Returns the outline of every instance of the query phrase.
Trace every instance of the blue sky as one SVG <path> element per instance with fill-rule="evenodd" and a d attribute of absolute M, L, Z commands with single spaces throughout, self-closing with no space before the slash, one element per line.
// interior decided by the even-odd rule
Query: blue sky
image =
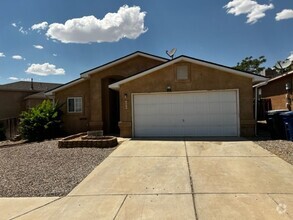
<path fill-rule="evenodd" d="M 138 50 L 165 57 L 167 49 L 178 48 L 175 56 L 186 55 L 229 66 L 233 66 L 247 56 L 257 57 L 264 55 L 267 59 L 266 67 L 271 67 L 279 60 L 283 60 L 289 57 L 293 48 L 292 38 L 293 34 L 293 0 L 219 0 L 215 1 L 197 0 L 184 0 L 180 1 L 170 0 L 135 0 L 131 1 L 111 0 L 41 0 L 0 0 L 0 24 L 1 28 L 0 41 L 0 84 L 8 83 L 32 78 L 36 81 L 65 83 L 71 80 L 78 78 L 80 73 Z"/>

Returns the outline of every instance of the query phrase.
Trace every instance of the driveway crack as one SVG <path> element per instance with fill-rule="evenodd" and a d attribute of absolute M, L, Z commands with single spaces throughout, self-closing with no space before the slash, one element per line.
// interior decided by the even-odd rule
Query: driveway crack
<path fill-rule="evenodd" d="M 58 197 L 60 198 L 56 198 L 56 199 L 46 203 L 42 205 L 32 209 L 23 213 L 18 215 L 11 218 L 9 219 L 12 220 L 13 220 L 21 217 L 35 211 L 51 204 L 52 203 L 53 203 L 63 198 L 66 198 L 64 197 Z"/>
<path fill-rule="evenodd" d="M 114 220 L 117 218 L 118 214 L 120 211 L 125 202 L 126 199 L 128 195 L 125 195 L 125 197 L 118 210 L 117 211 L 116 215 L 115 216 L 113 219 Z"/>
<path fill-rule="evenodd" d="M 186 144 L 186 140 L 184 138 L 184 142 L 186 157 L 187 163 L 189 175 L 190 183 L 192 198 L 194 210 L 195 218 L 196 219 L 198 220 L 197 210 L 196 208 L 195 195 L 193 181 L 190 168 L 189 160 L 187 150 Z"/>

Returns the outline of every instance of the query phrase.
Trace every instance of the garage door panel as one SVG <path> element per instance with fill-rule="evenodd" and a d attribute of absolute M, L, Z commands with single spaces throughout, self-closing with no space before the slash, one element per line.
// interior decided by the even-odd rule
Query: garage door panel
<path fill-rule="evenodd" d="M 190 127 L 186 126 L 188 127 L 184 127 L 186 128 L 182 131 L 185 133 L 181 136 L 196 136 L 196 130 L 194 126 Z"/>
<path fill-rule="evenodd" d="M 195 117 L 192 115 L 185 115 L 184 120 L 184 122 L 183 122 L 185 126 L 192 126 L 201 124 L 199 122 L 200 117 L 199 119 L 199 117 Z"/>
<path fill-rule="evenodd" d="M 138 94 L 134 95 L 133 103 L 134 107 L 133 109 L 134 131 L 135 136 L 149 137 L 154 136 L 238 136 L 237 91 L 214 91 L 212 92 L 176 93 L 154 94 Z"/>
<path fill-rule="evenodd" d="M 191 94 L 187 94 L 189 95 L 184 96 L 184 103 L 194 103 L 195 99 L 194 101 L 194 96 Z"/>
<path fill-rule="evenodd" d="M 227 103 L 223 103 L 221 106 L 221 112 L 229 114 L 231 113 L 235 113 L 236 109 L 235 103 L 230 103 L 231 102 Z"/>
<path fill-rule="evenodd" d="M 209 136 L 209 126 L 200 126 L 202 127 L 197 127 L 196 130 L 196 136 Z"/>
<path fill-rule="evenodd" d="M 193 108 L 191 107 L 189 108 L 184 108 L 182 113 L 185 115 L 192 115 L 190 116 L 194 115 L 194 111 L 195 112 Z"/>
<path fill-rule="evenodd" d="M 185 136 L 184 128 L 180 126 L 178 127 L 173 127 L 171 130 L 172 136 L 176 137 L 180 136 L 178 137 L 182 136 Z"/>
<path fill-rule="evenodd" d="M 232 93 L 229 91 L 223 91 L 221 92 L 220 101 L 223 102 L 231 102 L 235 103 L 237 101 L 237 97 L 236 93 Z"/>
<path fill-rule="evenodd" d="M 209 108 L 209 107 L 207 103 L 196 103 L 194 106 L 194 112 L 195 112 L 199 114 L 206 114 Z"/>
<path fill-rule="evenodd" d="M 211 92 L 207 94 L 207 99 L 205 99 L 209 102 L 212 102 L 217 103 L 219 101 L 219 97 L 217 93 L 215 92 Z"/>
<path fill-rule="evenodd" d="M 237 131 L 235 130 L 235 126 L 231 125 L 232 126 L 228 126 L 224 127 L 226 132 L 227 132 L 228 136 L 237 136 Z"/>
<path fill-rule="evenodd" d="M 183 112 L 182 113 L 183 109 L 183 104 L 182 104 L 178 102 L 176 105 L 176 103 L 172 103 L 170 107 L 170 105 L 166 108 L 168 108 L 172 111 L 169 112 L 173 115 L 181 115 Z"/>
<path fill-rule="evenodd" d="M 146 108 L 146 105 L 137 104 L 135 107 L 136 109 L 136 115 L 138 116 L 146 114 L 142 111 Z"/>
<path fill-rule="evenodd" d="M 220 125 L 225 124 L 225 122 L 223 118 L 218 116 L 220 115 L 218 114 L 211 114 L 209 115 L 208 124 L 211 125 Z"/>
<path fill-rule="evenodd" d="M 211 112 L 216 112 L 220 113 L 221 111 L 221 105 L 218 104 L 220 103 L 209 103 L 209 107 L 208 111 Z"/>

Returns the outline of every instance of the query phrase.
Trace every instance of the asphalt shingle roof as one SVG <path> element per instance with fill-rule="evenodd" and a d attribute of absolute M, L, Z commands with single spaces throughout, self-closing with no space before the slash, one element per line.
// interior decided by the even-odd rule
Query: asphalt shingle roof
<path fill-rule="evenodd" d="M 10 83 L 8 84 L 0 85 L 0 91 L 1 89 L 8 90 L 15 90 L 32 91 L 46 91 L 57 87 L 63 84 L 52 83 L 38 82 L 32 82 L 24 81 L 20 81 L 18 82 Z M 33 84 L 33 89 L 32 87 Z"/>

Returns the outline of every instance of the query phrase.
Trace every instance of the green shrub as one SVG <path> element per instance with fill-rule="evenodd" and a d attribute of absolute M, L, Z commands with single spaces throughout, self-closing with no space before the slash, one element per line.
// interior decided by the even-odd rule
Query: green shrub
<path fill-rule="evenodd" d="M 41 104 L 24 112 L 20 116 L 20 120 L 19 129 L 20 133 L 24 139 L 31 141 L 41 141 L 45 139 L 50 139 L 56 137 L 60 134 L 61 122 L 61 113 L 60 106 L 54 104 L 49 100 L 44 100 Z"/>
<path fill-rule="evenodd" d="M 5 129 L 4 124 L 2 123 L 0 123 L 0 141 L 6 140 Z"/>

